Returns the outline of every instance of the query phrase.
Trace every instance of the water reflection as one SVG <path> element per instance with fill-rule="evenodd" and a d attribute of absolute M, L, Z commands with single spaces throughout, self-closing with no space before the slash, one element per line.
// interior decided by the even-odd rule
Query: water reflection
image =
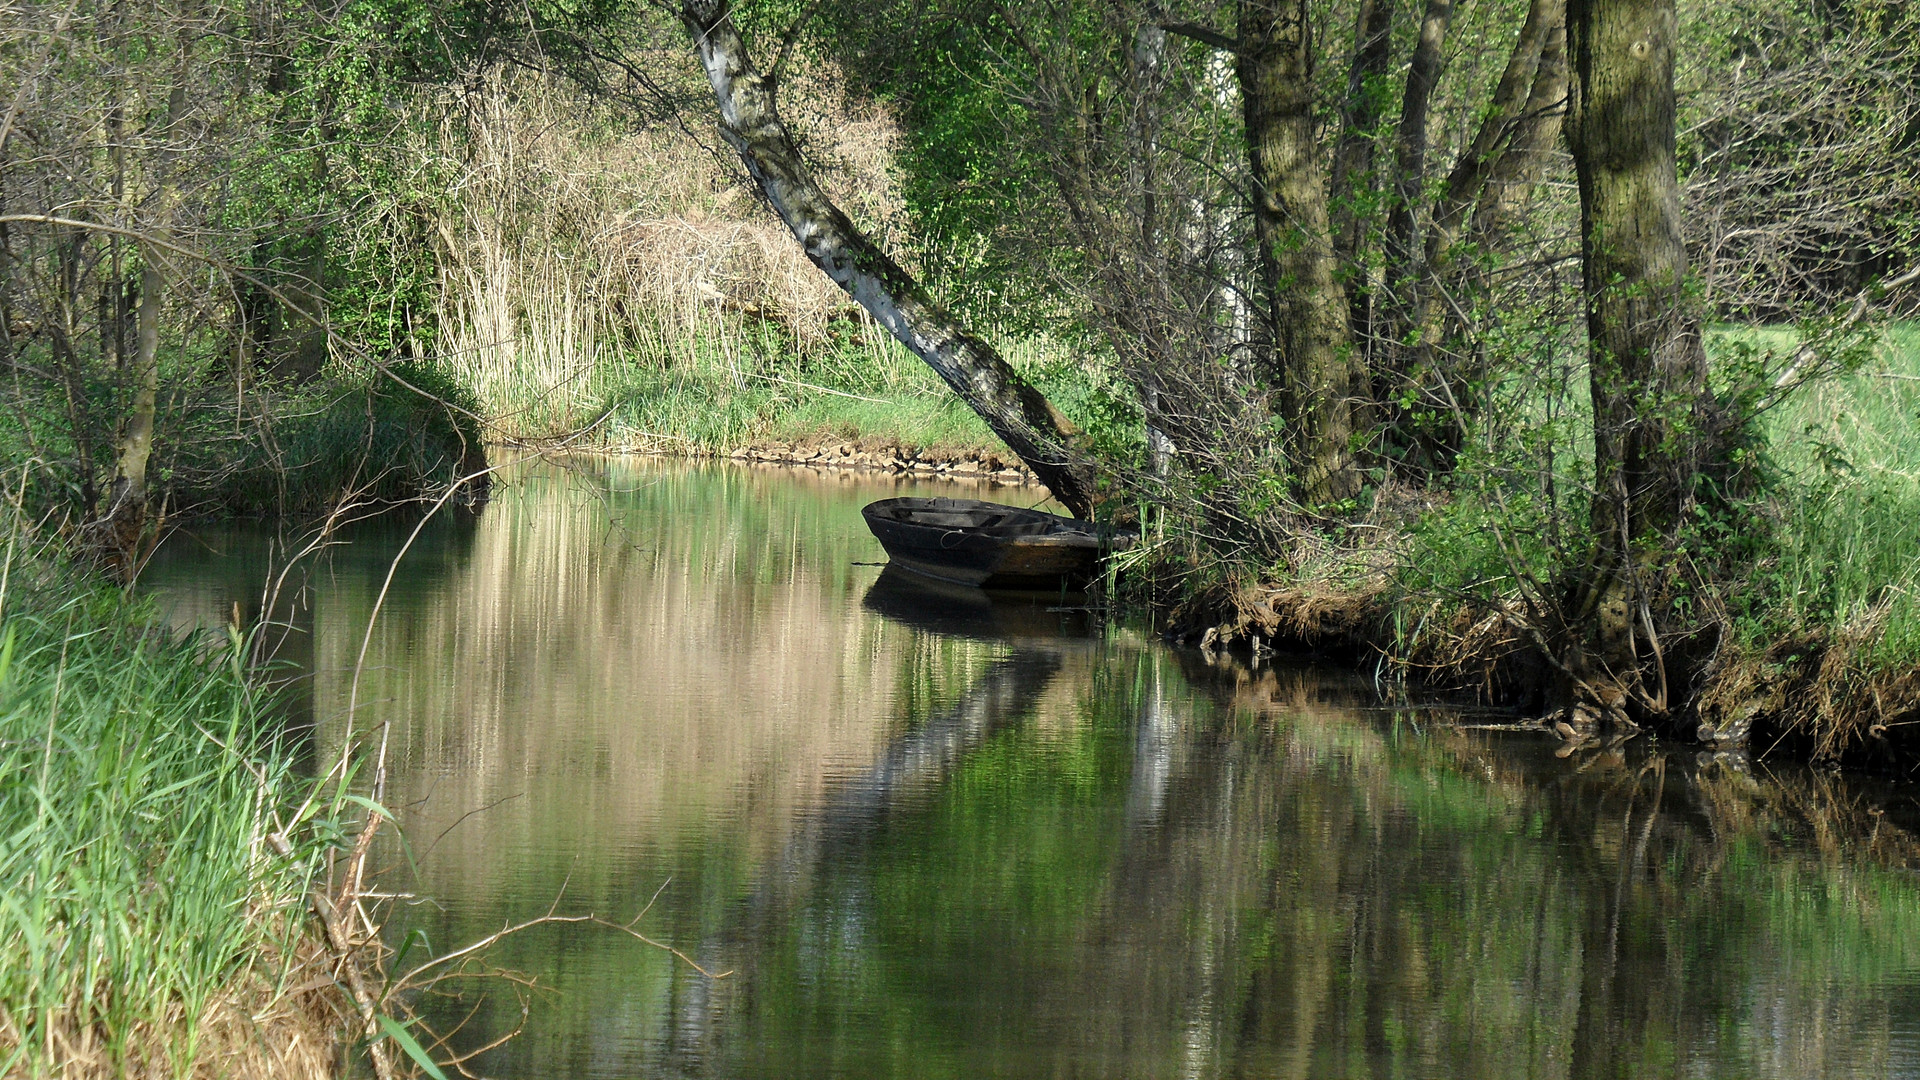
<path fill-rule="evenodd" d="M 850 477 L 608 461 L 569 471 L 540 466 L 512 480 L 478 522 L 424 537 L 374 629 L 359 721 L 396 723 L 396 797 L 414 842 L 411 925 L 446 947 L 548 907 L 629 917 L 661 890 L 644 926 L 730 977 L 712 981 L 626 939 L 568 928 L 510 939 L 493 960 L 540 979 L 525 1034 L 479 1064 L 498 1077 L 1261 1076 L 1729 1076 L 1920 1075 L 1920 913 L 1912 789 L 1807 772 L 1775 773 L 1635 741 L 1557 760 L 1551 743 L 1456 712 L 1390 703 L 1339 671 L 1214 667 L 1122 629 L 1094 627 L 1056 598 L 996 599 L 883 574 L 857 508 L 883 495 L 951 492 Z M 310 701 L 323 753 L 335 748 L 353 662 L 395 536 L 373 533 L 334 553 L 306 582 Z M 237 540 L 226 559 L 180 547 L 157 563 L 155 586 L 183 618 L 223 622 L 264 570 Z M 470 984 L 426 1007 L 473 1046 L 521 1021 L 515 996 Z"/>

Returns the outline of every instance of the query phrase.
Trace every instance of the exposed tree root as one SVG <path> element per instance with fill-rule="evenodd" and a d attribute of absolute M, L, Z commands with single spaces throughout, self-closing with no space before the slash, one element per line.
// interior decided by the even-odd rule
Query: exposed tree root
<path fill-rule="evenodd" d="M 1739 651 L 1719 662 L 1698 698 L 1699 736 L 1703 741 L 1747 743 L 1761 753 L 1781 752 L 1815 761 L 1908 772 L 1920 764 L 1920 670 L 1876 664 L 1870 652 L 1879 628 L 1870 626 L 1836 638 L 1813 633 L 1785 639 L 1762 651 Z"/>
<path fill-rule="evenodd" d="M 1224 588 L 1201 594 L 1175 609 L 1170 638 L 1207 649 L 1229 649 L 1241 644 L 1254 652 L 1309 652 L 1388 666 L 1399 674 L 1442 689 L 1472 692 L 1487 702 L 1527 707 L 1543 701 L 1552 672 L 1534 649 L 1522 612 L 1514 608 L 1435 600 L 1421 607 L 1396 598 L 1385 579 L 1356 586 L 1303 585 Z"/>
<path fill-rule="evenodd" d="M 1536 620 L 1523 603 L 1397 596 L 1384 577 L 1355 586 L 1309 585 L 1220 586 L 1191 597 L 1174 610 L 1167 637 L 1209 651 L 1243 651 L 1257 657 L 1276 652 L 1310 653 L 1383 668 L 1437 689 L 1471 693 L 1485 703 L 1512 707 L 1577 746 L 1608 730 L 1636 730 L 1618 694 L 1568 695 L 1565 674 L 1547 659 Z M 1691 669 L 1691 678 L 1676 678 L 1676 701 L 1663 733 L 1718 747 L 1748 746 L 1756 752 L 1880 770 L 1920 768 L 1920 670 L 1878 664 L 1870 653 L 1880 628 L 1867 625 L 1841 639 L 1809 634 L 1786 639 L 1759 653 L 1728 648 L 1694 663 L 1688 649 L 1676 649 L 1675 666 Z"/>

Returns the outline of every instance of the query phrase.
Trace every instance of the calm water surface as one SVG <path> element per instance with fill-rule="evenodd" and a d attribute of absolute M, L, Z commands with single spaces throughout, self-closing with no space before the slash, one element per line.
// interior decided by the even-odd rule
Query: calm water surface
<path fill-rule="evenodd" d="M 1920 814 L 1911 788 L 1805 771 L 1774 771 L 1642 741 L 1562 759 L 1541 735 L 1488 728 L 1489 717 L 1393 703 L 1339 669 L 1219 667 L 1048 602 L 1010 603 L 885 577 L 858 508 L 875 497 L 972 491 L 870 478 L 633 460 L 587 460 L 521 469 L 475 520 L 432 523 L 402 563 L 370 640 L 355 725 L 393 724 L 392 790 L 411 848 L 387 852 L 389 886 L 419 895 L 392 927 L 446 950 L 550 909 L 628 919 L 723 979 L 609 929 L 547 926 L 504 941 L 489 960 L 535 980 L 529 995 L 500 980 L 466 981 L 422 1008 L 467 1048 L 525 1029 L 473 1066 L 495 1078 L 1920 1076 Z M 372 522 L 288 580 L 283 655 L 301 674 L 292 707 L 319 762 L 337 754 L 368 614 L 407 526 Z M 237 528 L 175 539 L 151 567 L 148 584 L 182 626 L 256 612 L 271 554 L 265 533 Z"/>

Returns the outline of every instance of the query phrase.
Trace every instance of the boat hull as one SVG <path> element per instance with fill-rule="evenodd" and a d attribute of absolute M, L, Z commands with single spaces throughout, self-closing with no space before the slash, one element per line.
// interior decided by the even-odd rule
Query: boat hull
<path fill-rule="evenodd" d="M 1097 574 L 1102 553 L 1113 546 L 1092 524 L 1029 510 L 967 500 L 933 499 L 894 499 L 872 504 L 863 512 L 869 527 L 886 551 L 893 566 L 938 580 L 995 589 L 1050 589 L 1082 587 Z"/>

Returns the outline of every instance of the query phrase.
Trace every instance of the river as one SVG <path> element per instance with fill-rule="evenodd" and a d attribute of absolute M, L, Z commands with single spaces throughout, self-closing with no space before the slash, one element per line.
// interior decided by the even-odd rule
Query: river
<path fill-rule="evenodd" d="M 407 839 L 383 852 L 383 887 L 406 894 L 387 930 L 415 956 L 451 949 L 548 910 L 626 921 L 706 970 L 609 927 L 549 924 L 505 939 L 487 953 L 489 976 L 452 980 L 419 1008 L 464 1050 L 521 1032 L 468 1067 L 496 1078 L 1920 1076 L 1920 807 L 1914 786 L 1712 755 L 1646 738 L 1558 757 L 1558 742 L 1488 711 L 1443 706 L 1346 669 L 1283 662 L 1258 667 L 1163 646 L 1143 627 L 1103 624 L 1052 597 L 1010 602 L 886 575 L 858 508 L 877 497 L 980 491 L 876 476 L 635 459 L 584 458 L 517 467 L 481 514 L 431 521 L 399 565 L 368 637 L 368 619 L 410 522 L 368 521 L 293 571 L 275 606 L 290 714 L 312 762 L 332 761 L 347 729 L 391 724 L 390 799 Z M 145 586 L 181 627 L 255 617 L 278 548 L 260 525 L 175 535 L 147 568 Z"/>

